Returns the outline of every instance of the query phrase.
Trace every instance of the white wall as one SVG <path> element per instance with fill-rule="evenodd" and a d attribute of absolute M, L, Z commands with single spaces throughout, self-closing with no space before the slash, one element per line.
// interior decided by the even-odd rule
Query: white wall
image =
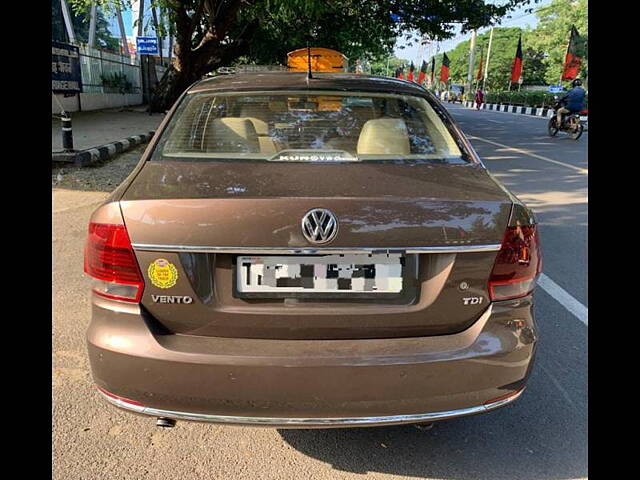
<path fill-rule="evenodd" d="M 80 107 L 78 104 L 78 96 L 68 97 L 64 97 L 61 95 L 56 95 L 59 102 L 54 99 L 52 93 L 52 114 L 60 114 L 60 107 L 59 103 L 61 103 L 65 110 L 69 112 L 76 112 L 80 110 L 85 111 L 96 110 L 129 106 L 141 105 L 143 101 L 142 97 L 142 93 L 127 94 L 111 93 L 80 93 Z"/>

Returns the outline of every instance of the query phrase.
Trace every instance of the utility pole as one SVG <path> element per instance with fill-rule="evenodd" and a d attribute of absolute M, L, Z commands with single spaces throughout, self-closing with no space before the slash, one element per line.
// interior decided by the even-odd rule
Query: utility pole
<path fill-rule="evenodd" d="M 76 39 L 70 12 L 66 0 L 61 0 L 61 8 L 66 29 L 70 43 L 74 44 L 76 43 Z"/>
<path fill-rule="evenodd" d="M 470 49 L 469 58 L 469 62 L 467 78 L 467 84 L 466 86 L 468 94 L 471 91 L 475 58 L 476 38 L 477 34 L 477 30 L 473 29 L 471 33 Z"/>
<path fill-rule="evenodd" d="M 89 47 L 94 47 L 95 43 L 96 29 L 97 17 L 96 19 L 97 9 L 96 0 L 93 0 L 91 4 L 90 15 L 89 34 L 88 43 Z"/>
<path fill-rule="evenodd" d="M 432 41 L 428 43 L 427 58 L 429 61 L 429 65 L 427 69 L 427 84 L 428 88 L 432 88 L 430 77 L 429 68 L 431 61 L 433 46 L 433 41 Z"/>
<path fill-rule="evenodd" d="M 569 48 L 571 41 L 570 39 L 565 50 L 565 54 L 563 58 L 562 59 L 562 63 L 561 70 L 560 74 L 559 85 L 563 85 L 562 84 L 563 77 L 565 64 L 567 53 L 568 55 Z"/>
<path fill-rule="evenodd" d="M 160 35 L 158 18 L 155 7 L 151 8 L 152 13 L 152 17 L 157 38 L 159 47 L 159 55 L 160 63 L 162 66 L 163 62 L 162 43 L 162 38 Z"/>
<path fill-rule="evenodd" d="M 420 40 L 419 48 L 418 51 L 418 55 L 419 59 L 417 65 L 416 63 L 416 68 L 420 69 L 423 60 L 424 58 L 424 53 L 425 47 L 429 45 L 429 41 L 427 36 L 423 35 Z"/>
<path fill-rule="evenodd" d="M 138 15 L 137 32 L 137 36 L 143 36 L 144 13 L 144 0 L 139 0 Z"/>
<path fill-rule="evenodd" d="M 129 56 L 130 54 L 126 37 L 126 35 L 120 7 L 118 5 L 117 10 L 117 17 L 120 31 L 121 39 L 123 47 L 123 51 L 126 56 Z"/>
<path fill-rule="evenodd" d="M 494 28 L 492 25 L 490 32 L 490 36 L 488 46 L 487 55 L 484 74 L 483 82 L 483 86 L 482 90 L 485 91 L 486 87 L 486 82 L 488 75 L 489 62 L 491 50 L 493 34 L 494 32 Z"/>

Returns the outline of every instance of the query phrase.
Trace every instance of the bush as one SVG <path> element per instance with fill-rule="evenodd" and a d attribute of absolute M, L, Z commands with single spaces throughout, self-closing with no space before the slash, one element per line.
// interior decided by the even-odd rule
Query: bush
<path fill-rule="evenodd" d="M 127 93 L 133 93 L 134 90 L 132 82 L 129 81 L 125 74 L 117 72 L 110 75 L 101 75 L 102 84 L 106 93 L 112 92 Z"/>
<path fill-rule="evenodd" d="M 547 107 L 552 106 L 555 102 L 554 95 L 562 95 L 543 91 L 506 91 L 504 92 L 494 92 L 485 94 L 485 102 L 488 103 L 509 104 L 530 107 Z M 585 99 L 585 108 L 587 108 L 587 99 Z"/>

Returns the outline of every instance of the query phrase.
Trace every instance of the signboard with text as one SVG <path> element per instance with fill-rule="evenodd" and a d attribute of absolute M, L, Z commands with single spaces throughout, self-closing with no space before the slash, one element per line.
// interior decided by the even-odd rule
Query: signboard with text
<path fill-rule="evenodd" d="M 55 93 L 74 94 L 82 92 L 82 85 L 80 64 L 79 51 L 79 47 L 61 42 L 52 41 L 52 91 Z"/>
<path fill-rule="evenodd" d="M 149 37 L 137 36 L 136 39 L 136 50 L 138 54 L 159 55 L 158 41 L 157 37 Z"/>
<path fill-rule="evenodd" d="M 563 91 L 563 86 L 561 85 L 551 85 L 548 87 L 548 91 L 551 93 L 559 93 Z"/>

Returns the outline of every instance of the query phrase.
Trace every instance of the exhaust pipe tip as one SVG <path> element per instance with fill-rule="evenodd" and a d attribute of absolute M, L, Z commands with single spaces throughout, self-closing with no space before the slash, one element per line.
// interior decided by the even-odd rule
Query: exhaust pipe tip
<path fill-rule="evenodd" d="M 177 422 L 173 419 L 172 419 L 164 417 L 158 417 L 156 421 L 156 426 L 163 428 L 173 428 Z"/>
<path fill-rule="evenodd" d="M 414 428 L 419 429 L 417 430 L 427 431 L 432 429 L 434 425 L 434 422 L 429 422 L 431 423 L 421 423 L 413 424 Z"/>

